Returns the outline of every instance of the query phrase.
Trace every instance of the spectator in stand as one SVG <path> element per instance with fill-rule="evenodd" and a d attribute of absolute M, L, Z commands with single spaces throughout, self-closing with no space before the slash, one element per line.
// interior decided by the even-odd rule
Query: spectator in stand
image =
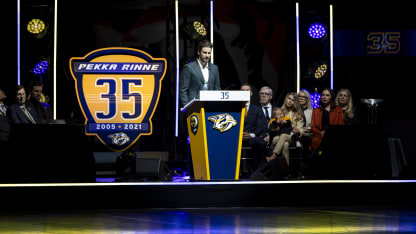
<path fill-rule="evenodd" d="M 313 135 L 311 131 L 311 124 L 312 112 L 313 110 L 309 92 L 304 89 L 299 91 L 298 95 L 299 101 L 299 103 L 303 112 L 303 117 L 305 121 L 305 124 L 303 128 L 303 133 L 301 139 L 302 146 L 303 148 L 303 152 L 308 155 L 309 148 L 312 138 Z"/>
<path fill-rule="evenodd" d="M 305 121 L 304 121 L 303 117 L 303 113 L 299 103 L 298 95 L 294 92 L 289 92 L 286 96 L 284 102 L 284 103 L 281 108 L 286 114 L 289 117 L 293 120 L 292 125 L 293 128 L 292 133 L 297 135 L 300 136 L 303 134 L 303 129 Z"/>
<path fill-rule="evenodd" d="M 266 143 L 265 138 L 268 134 L 268 123 L 264 114 L 261 107 L 251 102 L 247 102 L 246 106 L 247 112 L 244 122 L 243 137 L 243 146 L 249 146 L 253 149 L 251 151 L 256 155 L 252 155 L 253 163 L 249 167 L 250 173 L 255 171 L 264 159 L 266 152 Z M 252 87 L 249 83 L 241 85 L 240 91 L 250 91 L 250 95 L 253 96 Z"/>
<path fill-rule="evenodd" d="M 344 117 L 343 113 L 342 108 L 336 105 L 335 100 L 335 95 L 333 89 L 326 88 L 322 91 L 319 106 L 319 107 L 313 109 L 311 121 L 311 129 L 313 136 L 310 148 L 313 151 L 319 147 L 327 129 L 331 125 L 344 125 Z"/>
<path fill-rule="evenodd" d="M 291 139 L 292 129 L 293 131 L 292 123 L 292 119 L 285 114 L 281 108 L 275 108 L 273 111 L 273 117 L 269 123 L 269 134 L 272 141 L 271 145 L 273 149 L 272 155 L 270 157 L 266 157 L 267 161 L 273 160 L 282 155 L 286 160 L 286 161 L 289 166 L 289 157 L 288 152 L 284 151 L 283 150 L 285 143 L 290 143 Z"/>
<path fill-rule="evenodd" d="M 297 94 L 294 92 L 289 92 L 286 96 L 284 100 L 284 102 L 281 108 L 287 117 L 291 119 L 292 126 L 292 130 L 290 134 L 291 138 L 291 140 L 289 144 L 289 142 L 285 142 L 283 147 L 282 154 L 282 155 L 286 155 L 287 160 L 289 161 L 290 156 L 289 155 L 289 148 L 290 144 L 294 144 L 298 147 L 300 148 L 301 144 L 299 140 L 299 137 L 303 135 L 303 130 L 304 124 L 303 113 L 300 106 Z"/>
<path fill-rule="evenodd" d="M 4 91 L 0 88 L 0 114 L 3 114 L 1 115 L 6 116 L 8 106 L 4 103 L 4 102 L 7 97 Z"/>
<path fill-rule="evenodd" d="M 264 86 L 260 89 L 259 94 L 259 101 L 262 108 L 264 114 L 266 118 L 267 122 L 269 122 L 272 117 L 273 106 L 271 103 L 272 98 L 273 96 L 273 92 L 271 88 L 267 86 Z M 264 140 L 268 145 L 270 140 L 268 134 L 264 139 Z"/>
<path fill-rule="evenodd" d="M 308 91 L 304 89 L 299 91 L 298 96 L 300 106 L 303 112 L 303 116 L 304 120 L 305 123 L 303 128 L 304 132 L 304 134 L 310 132 L 311 125 L 312 111 L 313 110 L 310 98 L 310 95 Z"/>
<path fill-rule="evenodd" d="M 40 121 L 36 113 L 32 108 L 31 106 L 27 105 L 26 104 L 26 94 L 25 87 L 19 84 L 16 88 L 16 104 L 12 104 L 7 110 L 7 116 L 11 121 L 12 123 L 17 124 L 35 124 L 40 122 Z"/>
<path fill-rule="evenodd" d="M 4 91 L 0 89 L 0 147 L 3 143 L 5 145 L 7 142 L 9 138 L 10 128 L 10 120 L 7 118 L 6 113 L 8 108 L 4 103 L 4 101 L 7 97 Z"/>
<path fill-rule="evenodd" d="M 346 89 L 340 89 L 337 94 L 336 99 L 336 104 L 340 107 L 342 108 L 344 116 L 344 124 L 347 125 L 355 125 L 360 124 L 360 121 L 358 108 L 354 107 L 353 102 L 353 101 L 350 90 Z"/>
<path fill-rule="evenodd" d="M 52 112 L 50 108 L 50 105 L 46 103 L 40 101 L 42 97 L 43 93 L 43 84 L 39 82 L 34 82 L 30 85 L 29 90 L 30 96 L 27 101 L 26 104 L 32 108 L 36 113 L 39 118 L 40 123 L 47 123 L 52 120 Z"/>
<path fill-rule="evenodd" d="M 270 121 L 271 117 L 272 119 L 272 115 L 273 107 L 271 103 L 270 103 L 273 96 L 273 92 L 271 88 L 267 86 L 265 86 L 261 88 L 259 92 L 259 97 L 260 101 L 259 101 L 262 108 L 264 114 L 265 114 L 267 121 Z"/>

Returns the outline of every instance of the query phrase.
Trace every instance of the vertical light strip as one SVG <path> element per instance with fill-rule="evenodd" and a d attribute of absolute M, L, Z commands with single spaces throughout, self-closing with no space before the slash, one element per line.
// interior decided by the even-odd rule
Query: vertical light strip
<path fill-rule="evenodd" d="M 175 36 L 176 56 L 176 95 L 175 100 L 176 104 L 175 121 L 175 137 L 178 137 L 178 133 L 179 113 L 179 68 L 180 70 L 179 63 L 179 15 L 178 17 L 179 0 L 175 0 Z"/>
<path fill-rule="evenodd" d="M 20 0 L 18 0 L 17 3 L 17 85 L 20 85 L 21 74 L 20 71 L 20 38 L 21 40 L 20 35 Z"/>
<path fill-rule="evenodd" d="M 210 40 L 213 45 L 214 42 L 214 29 L 213 12 L 213 0 L 210 0 Z M 214 63 L 214 49 L 213 47 L 211 54 L 211 63 Z"/>
<path fill-rule="evenodd" d="M 334 89 L 334 85 L 333 80 L 334 82 L 333 71 L 333 5 L 330 5 L 330 40 L 330 88 L 333 89 Z"/>
<path fill-rule="evenodd" d="M 301 91 L 300 90 L 300 49 L 299 28 L 299 4 L 300 3 L 296 2 L 296 72 L 297 92 Z"/>
<path fill-rule="evenodd" d="M 53 111 L 53 119 L 56 120 L 57 116 L 57 78 L 56 74 L 57 60 L 57 4 L 58 0 L 55 0 L 54 3 L 54 38 L 53 57 L 53 104 L 54 102 Z"/>

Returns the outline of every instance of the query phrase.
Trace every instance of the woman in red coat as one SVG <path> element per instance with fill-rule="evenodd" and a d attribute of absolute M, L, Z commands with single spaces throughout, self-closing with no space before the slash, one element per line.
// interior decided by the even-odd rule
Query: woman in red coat
<path fill-rule="evenodd" d="M 335 93 L 330 88 L 326 88 L 321 92 L 320 105 L 318 108 L 314 108 L 312 113 L 311 124 L 311 129 L 313 136 L 310 148 L 312 151 L 316 149 L 320 146 L 322 139 L 328 126 L 333 125 L 344 125 L 344 118 L 342 108 L 337 106 L 335 102 Z"/>

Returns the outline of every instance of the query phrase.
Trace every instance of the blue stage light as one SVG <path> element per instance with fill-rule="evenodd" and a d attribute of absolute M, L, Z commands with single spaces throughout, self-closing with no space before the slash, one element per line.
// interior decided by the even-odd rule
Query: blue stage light
<path fill-rule="evenodd" d="M 45 74 L 47 71 L 49 66 L 48 61 L 44 60 L 36 64 L 33 70 L 33 73 L 36 75 L 40 75 L 40 76 Z"/>
<path fill-rule="evenodd" d="M 326 34 L 326 28 L 323 24 L 319 23 L 315 23 L 311 25 L 308 30 L 308 33 L 311 38 L 318 39 L 324 37 Z"/>
<path fill-rule="evenodd" d="M 310 95 L 311 100 L 312 108 L 316 108 L 319 107 L 319 103 L 321 96 L 316 90 L 314 93 Z"/>

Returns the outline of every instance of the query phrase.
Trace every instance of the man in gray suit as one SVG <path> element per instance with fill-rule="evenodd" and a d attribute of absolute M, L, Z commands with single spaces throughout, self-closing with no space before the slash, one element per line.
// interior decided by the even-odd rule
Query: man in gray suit
<path fill-rule="evenodd" d="M 210 62 L 211 54 L 213 46 L 210 41 L 206 40 L 201 40 L 198 45 L 198 52 L 197 50 L 198 57 L 196 60 L 185 65 L 180 75 L 180 88 L 179 90 L 181 106 L 185 106 L 186 104 L 194 99 L 199 99 L 199 94 L 200 90 L 220 90 L 220 80 L 219 76 L 218 67 Z"/>
<path fill-rule="evenodd" d="M 180 103 L 182 107 L 194 99 L 200 99 L 200 90 L 220 90 L 220 81 L 218 67 L 210 62 L 213 45 L 207 40 L 203 40 L 198 43 L 197 54 L 198 56 L 196 60 L 185 65 L 182 70 L 180 76 L 180 80 L 179 93 Z M 194 178 L 192 158 L 188 153 L 189 151 L 187 143 L 186 145 L 188 134 L 185 115 L 182 111 L 180 117 L 183 120 L 179 122 L 183 131 L 182 142 L 187 149 L 183 151 L 188 157 L 188 169 L 191 178 Z"/>

